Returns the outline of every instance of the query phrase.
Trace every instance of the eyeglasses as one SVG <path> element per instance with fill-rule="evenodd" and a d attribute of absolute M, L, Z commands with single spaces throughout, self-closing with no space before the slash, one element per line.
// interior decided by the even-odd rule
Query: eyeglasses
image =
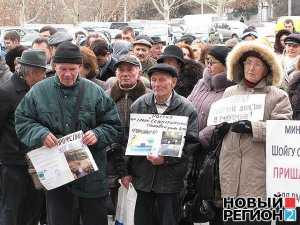
<path fill-rule="evenodd" d="M 264 67 L 264 65 L 259 63 L 255 63 L 250 60 L 247 60 L 243 62 L 245 67 L 251 67 L 252 66 L 256 69 L 263 69 Z"/>
<path fill-rule="evenodd" d="M 212 67 L 212 65 L 220 63 L 221 62 L 215 61 L 210 60 L 212 59 L 206 59 L 205 61 L 206 65 L 211 65 Z"/>

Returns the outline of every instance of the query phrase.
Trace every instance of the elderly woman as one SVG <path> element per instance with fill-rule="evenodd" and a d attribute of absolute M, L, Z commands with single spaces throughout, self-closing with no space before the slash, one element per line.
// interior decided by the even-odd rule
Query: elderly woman
<path fill-rule="evenodd" d="M 224 98 L 236 95 L 266 94 L 263 120 L 257 122 L 243 121 L 239 121 L 232 124 L 230 130 L 224 138 L 220 155 L 219 167 L 220 177 L 221 193 L 223 198 L 230 197 L 266 197 L 266 151 L 265 147 L 266 143 L 266 120 L 287 120 L 292 118 L 292 111 L 290 102 L 286 93 L 275 86 L 280 85 L 282 74 L 282 67 L 275 54 L 271 49 L 256 41 L 244 42 L 237 45 L 229 54 L 227 58 L 227 75 L 229 79 L 238 83 L 237 85 L 227 88 L 224 93 Z M 253 224 L 267 224 L 260 222 L 253 222 Z M 243 224 L 251 224 L 251 222 L 247 222 Z"/>
<path fill-rule="evenodd" d="M 208 52 L 206 63 L 207 66 L 204 72 L 203 78 L 200 80 L 198 82 L 191 93 L 188 98 L 192 103 L 196 109 L 198 114 L 199 136 L 199 140 L 203 148 L 204 152 L 209 152 L 213 150 L 211 143 L 211 141 L 214 129 L 214 126 L 207 126 L 207 120 L 209 113 L 211 105 L 218 100 L 221 99 L 224 92 L 227 87 L 234 85 L 234 82 L 227 79 L 226 72 L 226 58 L 230 50 L 228 47 L 222 46 L 213 46 Z M 222 210 L 220 207 L 216 210 L 217 214 L 213 220 L 209 221 L 211 225 L 222 224 Z M 216 196 L 215 195 L 216 199 L 220 199 L 220 196 Z M 217 174 L 214 175 L 217 177 Z"/>
<path fill-rule="evenodd" d="M 211 104 L 221 98 L 226 88 L 233 85 L 235 83 L 227 79 L 226 72 L 226 58 L 231 49 L 224 46 L 215 46 L 209 50 L 206 62 L 207 67 L 206 68 L 202 79 L 198 81 L 188 98 L 192 103 L 195 107 L 198 113 L 199 135 L 199 139 L 201 143 L 204 148 L 209 148 L 210 138 L 212 134 L 213 127 L 206 127 L 207 123 L 207 120 Z"/>

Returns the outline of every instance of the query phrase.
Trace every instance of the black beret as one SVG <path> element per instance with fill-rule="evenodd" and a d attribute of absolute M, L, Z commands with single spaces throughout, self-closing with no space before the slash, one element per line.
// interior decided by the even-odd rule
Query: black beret
<path fill-rule="evenodd" d="M 164 72 L 168 74 L 173 77 L 177 77 L 178 76 L 177 69 L 176 71 L 175 67 L 168 65 L 170 64 L 163 63 L 160 63 L 156 64 L 150 68 L 149 67 L 148 74 L 149 78 L 151 78 L 152 74 L 156 72 Z"/>

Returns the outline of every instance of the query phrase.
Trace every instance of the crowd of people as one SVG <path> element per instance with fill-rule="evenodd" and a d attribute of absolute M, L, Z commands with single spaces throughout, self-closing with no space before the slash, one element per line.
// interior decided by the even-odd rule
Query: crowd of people
<path fill-rule="evenodd" d="M 112 43 L 99 33 L 86 34 L 79 32 L 73 37 L 50 26 L 43 27 L 40 31 L 40 37 L 33 41 L 31 49 L 20 45 L 20 37 L 16 31 L 7 32 L 4 37 L 6 52 L 0 55 L 0 225 L 80 225 L 108 224 L 107 214 L 115 214 L 120 183 L 128 188 L 131 182 L 137 193 L 134 219 L 135 225 L 191 225 L 196 221 L 184 215 L 183 205 L 192 181 L 187 182 L 194 157 L 204 158 L 220 146 L 220 153 L 216 155 L 217 169 L 213 177 L 219 185 L 212 187 L 199 187 L 214 189 L 214 199 L 209 199 L 214 211 L 214 216 L 207 219 L 210 224 L 271 224 L 271 222 L 246 222 L 223 221 L 221 199 L 228 197 L 266 197 L 266 120 L 290 120 L 299 118 L 300 92 L 300 34 L 295 31 L 292 20 L 285 20 L 285 29 L 277 31 L 274 46 L 258 34 L 254 26 L 248 26 L 239 40 L 236 36 L 222 44 L 205 43 L 190 35 L 185 35 L 174 45 L 168 45 L 158 37 L 136 35 L 133 28 L 125 27 Z M 58 144 L 58 139 L 79 130 L 84 132 L 83 143 L 89 146 L 99 170 L 78 180 L 49 191 L 36 189 L 29 173 L 26 153 L 42 146 L 52 148 Z M 172 115 L 189 117 L 182 156 L 180 158 L 156 155 L 140 156 L 125 156 L 130 124 L 130 113 Z M 222 98 L 248 94 L 266 94 L 263 120 L 258 122 L 245 120 L 213 126 L 206 125 L 211 105 Z M 300 224 L 300 211 L 294 224 Z"/>

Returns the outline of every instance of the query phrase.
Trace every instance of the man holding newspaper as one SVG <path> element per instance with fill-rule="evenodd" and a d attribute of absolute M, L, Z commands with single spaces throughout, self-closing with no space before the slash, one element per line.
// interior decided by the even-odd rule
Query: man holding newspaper
<path fill-rule="evenodd" d="M 99 170 L 93 173 L 68 184 L 46 192 L 47 203 L 48 223 L 51 225 L 71 225 L 75 204 L 78 204 L 81 218 L 83 225 L 100 224 L 107 225 L 107 217 L 105 209 L 105 198 L 107 194 L 106 163 L 106 153 L 104 148 L 111 143 L 117 141 L 121 129 L 120 122 L 116 107 L 111 98 L 108 97 L 101 88 L 86 80 L 79 77 L 79 69 L 82 62 L 82 57 L 78 47 L 68 42 L 64 42 L 59 45 L 55 54 L 53 62 L 55 63 L 56 75 L 36 85 L 24 98 L 18 107 L 15 114 L 16 130 L 18 136 L 21 141 L 31 149 L 37 148 L 43 146 L 50 148 L 57 146 L 59 138 L 79 130 L 83 130 L 83 143 L 88 145 L 94 158 Z"/>

